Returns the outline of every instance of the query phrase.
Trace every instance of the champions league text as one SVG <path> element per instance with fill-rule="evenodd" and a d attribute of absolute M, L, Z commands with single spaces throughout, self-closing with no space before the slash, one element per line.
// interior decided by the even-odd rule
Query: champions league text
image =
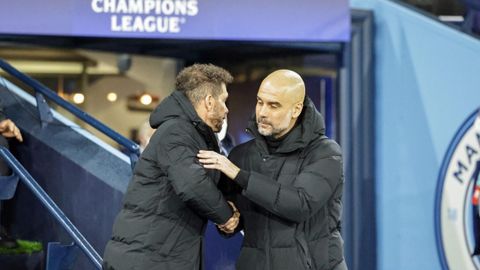
<path fill-rule="evenodd" d="M 112 14 L 110 18 L 111 31 L 120 32 L 177 33 L 181 31 L 181 25 L 185 23 L 188 16 L 194 16 L 198 14 L 198 0 L 91 0 L 91 9 L 96 13 Z"/>

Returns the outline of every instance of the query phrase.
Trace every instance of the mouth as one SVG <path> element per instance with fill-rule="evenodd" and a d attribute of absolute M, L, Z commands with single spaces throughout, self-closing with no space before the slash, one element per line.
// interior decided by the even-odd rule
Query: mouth
<path fill-rule="evenodd" d="M 260 122 L 258 123 L 257 123 L 259 127 L 265 128 L 270 127 L 270 124 Z"/>

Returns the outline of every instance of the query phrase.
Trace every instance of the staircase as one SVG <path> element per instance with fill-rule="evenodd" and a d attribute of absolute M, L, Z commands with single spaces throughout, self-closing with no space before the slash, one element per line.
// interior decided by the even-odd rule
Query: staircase
<path fill-rule="evenodd" d="M 24 83 L 34 90 L 35 97 L 0 76 L 0 96 L 5 112 L 21 130 L 24 138 L 24 143 L 12 142 L 10 151 L 4 148 L 0 149 L 0 157 L 7 161 L 15 174 L 8 178 L 0 179 L 0 199 L 6 202 L 6 217 L 13 226 L 9 230 L 16 238 L 33 240 L 42 242 L 44 253 L 25 255 L 21 258 L 13 256 L 0 258 L 0 269 L 83 269 L 101 269 L 101 257 L 104 247 L 110 236 L 113 221 L 120 208 L 122 198 L 132 174 L 132 168 L 138 158 L 138 146 L 59 97 L 51 90 L 16 70 L 7 63 L 0 60 L 0 68 Z M 50 108 L 46 99 L 53 105 L 62 107 L 74 115 L 107 135 L 128 150 L 128 156 L 122 153 L 98 139 Z"/>

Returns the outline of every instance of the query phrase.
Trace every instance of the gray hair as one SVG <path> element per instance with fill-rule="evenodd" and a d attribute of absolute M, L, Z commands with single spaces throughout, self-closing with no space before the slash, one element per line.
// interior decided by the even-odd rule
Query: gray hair
<path fill-rule="evenodd" d="M 223 68 L 210 64 L 195 64 L 186 68 L 185 68 L 177 75 L 175 84 L 176 90 L 183 92 L 193 104 L 196 104 L 209 94 L 216 98 L 222 93 L 221 83 L 227 84 L 232 82 L 233 78 L 231 74 Z"/>

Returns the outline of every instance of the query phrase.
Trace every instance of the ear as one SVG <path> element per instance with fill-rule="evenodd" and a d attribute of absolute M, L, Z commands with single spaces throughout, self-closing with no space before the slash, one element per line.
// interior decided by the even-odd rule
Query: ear
<path fill-rule="evenodd" d="M 300 103 L 295 104 L 293 109 L 293 113 L 292 117 L 294 118 L 298 118 L 302 111 L 303 107 L 303 103 L 302 102 L 298 102 Z"/>
<path fill-rule="evenodd" d="M 208 94 L 205 98 L 205 107 L 207 111 L 208 112 L 212 111 L 214 106 L 215 101 L 212 95 L 210 94 Z"/>

